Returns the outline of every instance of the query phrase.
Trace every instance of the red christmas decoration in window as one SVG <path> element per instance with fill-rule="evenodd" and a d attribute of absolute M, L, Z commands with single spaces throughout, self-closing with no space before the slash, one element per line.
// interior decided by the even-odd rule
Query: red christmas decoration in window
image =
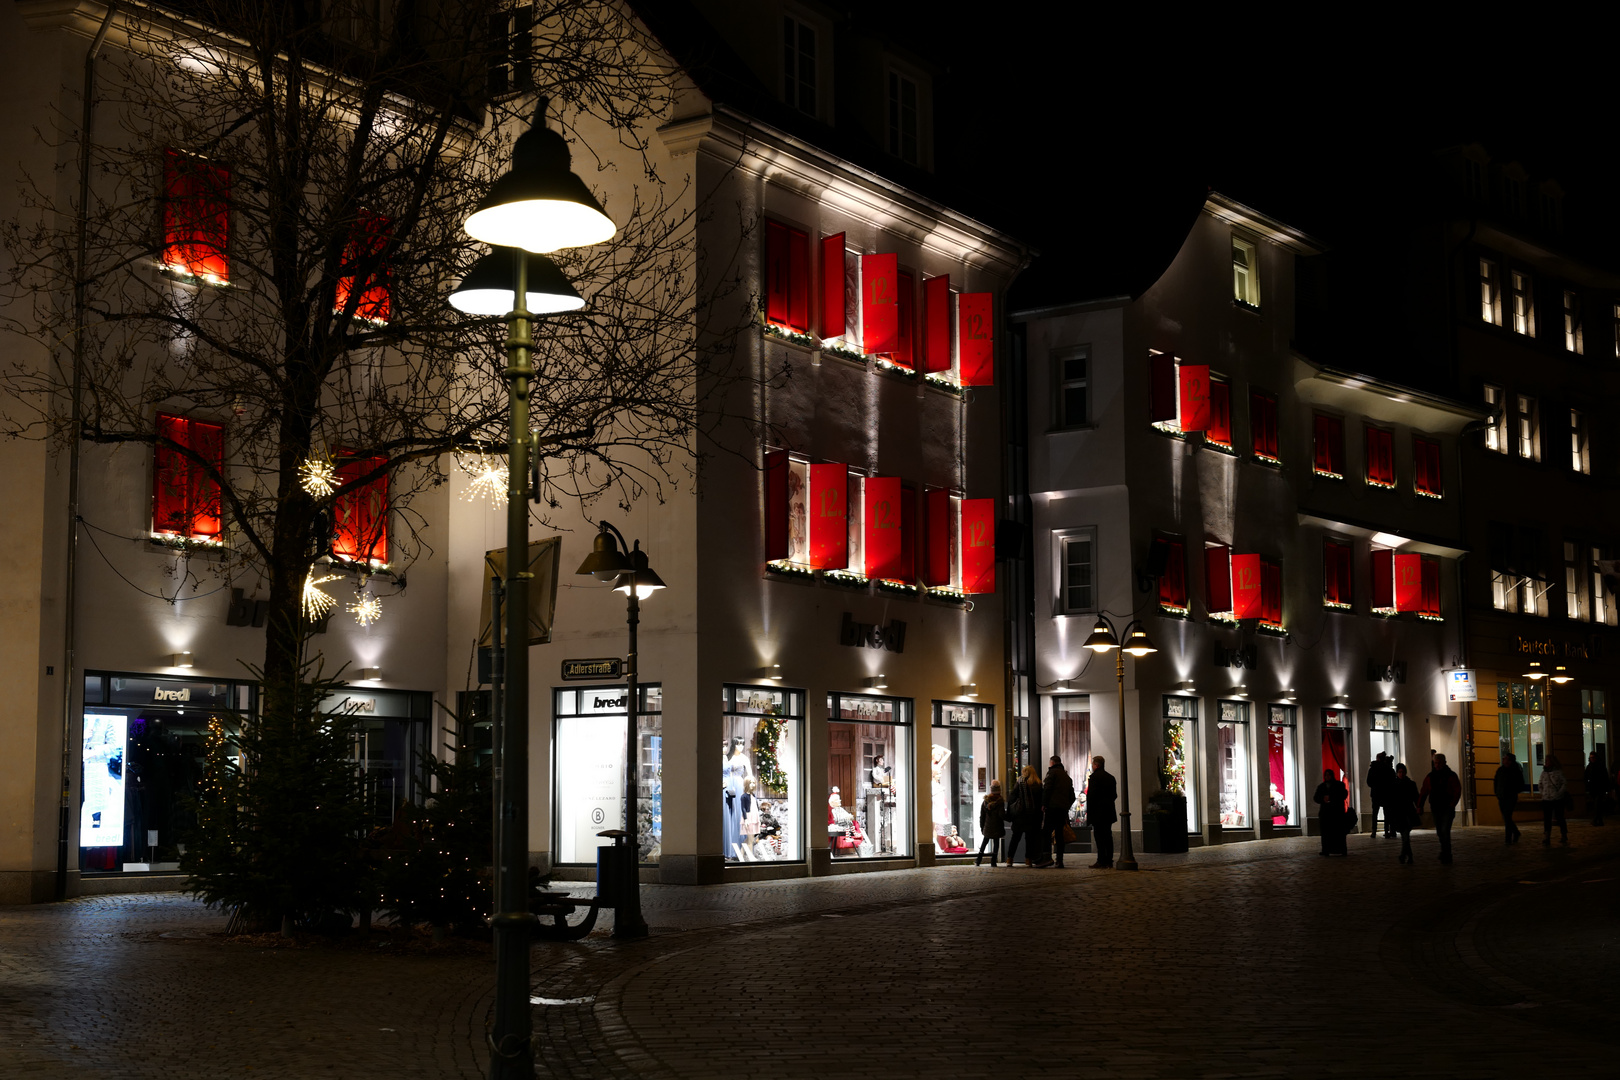
<path fill-rule="evenodd" d="M 1368 484 L 1379 487 L 1390 488 L 1395 487 L 1395 471 L 1393 441 L 1393 432 L 1369 426 L 1366 430 L 1366 476 Z"/>
<path fill-rule="evenodd" d="M 187 277 L 202 279 L 214 284 L 226 284 L 229 280 L 228 238 L 229 226 L 230 169 L 169 148 L 164 153 L 163 248 L 162 261 L 166 271 Z"/>
<path fill-rule="evenodd" d="M 157 440 L 154 451 L 153 532 L 193 540 L 216 541 L 221 533 L 220 487 L 207 466 L 217 473 L 223 467 L 223 428 L 216 424 L 160 413 L 156 419 Z"/>
<path fill-rule="evenodd" d="M 1317 413 L 1314 418 L 1314 440 L 1313 471 L 1319 475 L 1340 479 L 1344 476 L 1343 423 L 1341 418 Z"/>
<path fill-rule="evenodd" d="M 1206 442 L 1228 449 L 1232 449 L 1230 395 L 1230 385 L 1226 382 L 1212 379 L 1209 385 L 1209 424 L 1205 432 Z"/>
<path fill-rule="evenodd" d="M 766 316 L 768 322 L 801 333 L 809 333 L 809 250 L 808 235 L 803 231 L 774 221 L 766 220 Z"/>
<path fill-rule="evenodd" d="M 971 594 L 995 592 L 995 499 L 979 499 L 963 499 L 960 504 L 961 530 L 962 592 Z"/>
<path fill-rule="evenodd" d="M 1256 457 L 1264 461 L 1275 462 L 1280 461 L 1276 399 L 1264 394 L 1252 392 L 1250 406 L 1251 448 Z"/>
<path fill-rule="evenodd" d="M 381 324 L 388 322 L 391 312 L 391 287 L 392 273 L 386 262 L 385 256 L 391 237 L 391 219 L 361 209 L 344 250 L 343 268 L 351 273 L 338 279 L 333 311 L 344 312 L 356 292 L 354 317 Z"/>
<path fill-rule="evenodd" d="M 1443 482 L 1440 451 L 1440 444 L 1436 441 L 1414 436 L 1413 443 L 1414 469 L 1414 487 L 1418 494 L 1438 498 L 1443 497 Z"/>
<path fill-rule="evenodd" d="M 379 476 L 338 495 L 333 504 L 332 554 L 340 559 L 383 566 L 388 562 L 389 520 L 388 475 L 384 471 Z M 348 456 L 340 462 L 337 472 L 339 489 L 373 473 L 386 464 L 386 458 L 379 456 Z"/>

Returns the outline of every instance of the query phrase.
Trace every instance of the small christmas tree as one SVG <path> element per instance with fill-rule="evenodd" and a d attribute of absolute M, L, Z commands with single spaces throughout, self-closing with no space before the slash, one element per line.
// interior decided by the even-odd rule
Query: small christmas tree
<path fill-rule="evenodd" d="M 776 797 L 786 796 L 788 779 L 781 766 L 779 755 L 781 738 L 786 726 L 786 720 L 778 714 L 777 706 L 773 704 L 765 715 L 761 717 L 756 726 L 755 739 L 755 763 L 760 784 L 764 791 Z"/>

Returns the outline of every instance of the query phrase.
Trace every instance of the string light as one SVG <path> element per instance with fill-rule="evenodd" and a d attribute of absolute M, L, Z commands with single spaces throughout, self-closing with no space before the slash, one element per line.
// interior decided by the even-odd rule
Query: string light
<path fill-rule="evenodd" d="M 331 494 L 336 488 L 336 473 L 331 461 L 326 458 L 311 457 L 301 464 L 298 471 L 302 488 L 313 497 L 322 498 Z"/>
<path fill-rule="evenodd" d="M 379 598 L 369 595 L 362 595 L 357 598 L 356 602 L 348 606 L 347 610 L 354 615 L 356 622 L 363 627 L 367 627 L 380 620 L 382 608 Z"/>
<path fill-rule="evenodd" d="M 304 618 L 313 621 L 323 618 L 337 603 L 334 597 L 319 589 L 319 585 L 336 580 L 338 575 L 327 575 L 316 579 L 311 569 L 307 574 L 303 587 L 301 601 Z"/>
<path fill-rule="evenodd" d="M 495 506 L 504 506 L 508 502 L 509 472 L 506 459 L 480 452 L 471 464 L 457 460 L 461 468 L 471 478 L 462 498 L 471 501 L 487 497 Z"/>

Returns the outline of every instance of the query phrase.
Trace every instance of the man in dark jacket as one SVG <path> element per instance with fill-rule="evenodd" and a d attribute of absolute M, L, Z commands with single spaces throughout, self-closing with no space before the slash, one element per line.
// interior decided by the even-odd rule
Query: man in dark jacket
<path fill-rule="evenodd" d="M 1075 793 L 1072 779 L 1057 756 L 1053 755 L 1049 760 L 1049 769 L 1043 781 L 1044 801 L 1044 815 L 1043 832 L 1050 840 L 1049 854 L 1042 866 L 1051 866 L 1055 858 L 1055 867 L 1064 868 L 1064 842 L 1063 831 L 1068 822 L 1069 811 L 1075 801 Z"/>
<path fill-rule="evenodd" d="M 1440 862 L 1447 864 L 1452 863 L 1451 834 L 1456 806 L 1461 796 L 1461 783 L 1456 774 L 1448 768 L 1444 754 L 1434 754 L 1432 771 L 1425 779 L 1418 799 L 1418 809 L 1420 813 L 1425 802 L 1429 803 L 1440 845 Z"/>
<path fill-rule="evenodd" d="M 1092 831 L 1097 857 L 1091 868 L 1112 868 L 1114 859 L 1113 824 L 1118 820 L 1116 809 L 1117 790 L 1115 778 L 1104 770 L 1104 757 L 1096 756 L 1093 760 L 1093 770 L 1089 779 L 1086 796 L 1087 821 Z"/>
<path fill-rule="evenodd" d="M 1520 840 L 1520 831 L 1514 819 L 1514 815 L 1520 795 L 1525 786 L 1523 771 L 1512 752 L 1504 751 L 1502 763 L 1495 772 L 1493 782 L 1494 791 L 1504 823 L 1505 844 L 1511 844 Z"/>
<path fill-rule="evenodd" d="M 1381 807 L 1384 811 L 1384 837 L 1391 838 L 1394 834 L 1390 811 L 1391 793 L 1395 776 L 1392 763 L 1387 752 L 1380 751 L 1367 773 L 1367 785 L 1370 790 L 1372 807 L 1371 830 L 1372 835 L 1377 836 L 1378 812 Z"/>
<path fill-rule="evenodd" d="M 1594 826 L 1604 825 L 1603 808 L 1609 789 L 1609 775 L 1606 766 L 1600 759 L 1599 753 L 1594 750 L 1589 755 L 1589 761 L 1585 771 L 1586 788 L 1591 822 Z"/>

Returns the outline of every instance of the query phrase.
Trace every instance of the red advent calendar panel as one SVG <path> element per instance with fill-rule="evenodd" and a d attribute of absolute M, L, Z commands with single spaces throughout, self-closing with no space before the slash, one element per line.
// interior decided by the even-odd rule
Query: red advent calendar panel
<path fill-rule="evenodd" d="M 1395 553 L 1394 558 L 1394 575 L 1395 609 L 1400 612 L 1416 612 L 1423 610 L 1422 581 L 1422 555 L 1415 553 Z"/>
<path fill-rule="evenodd" d="M 1263 606 L 1263 591 L 1262 560 L 1258 554 L 1233 554 L 1231 560 L 1233 617 L 1240 620 L 1261 618 Z"/>
<path fill-rule="evenodd" d="M 900 324 L 898 266 L 897 254 L 861 255 L 861 280 L 862 298 L 861 319 L 863 351 L 869 354 L 893 354 L 899 347 Z"/>
<path fill-rule="evenodd" d="M 992 293 L 962 293 L 958 298 L 958 342 L 960 383 L 964 386 L 992 385 L 994 365 Z"/>
<path fill-rule="evenodd" d="M 929 373 L 949 371 L 951 366 L 951 300 L 950 279 L 948 274 L 927 279 L 924 283 L 924 342 L 922 372 Z"/>
<path fill-rule="evenodd" d="M 903 542 L 904 536 L 901 480 L 897 477 L 870 477 L 863 482 L 863 541 L 864 573 L 869 577 L 896 580 L 903 580 Z"/>
<path fill-rule="evenodd" d="M 841 463 L 809 465 L 810 497 L 808 506 L 809 556 L 810 567 L 817 569 L 846 569 L 848 564 L 847 489 L 847 467 Z"/>
<path fill-rule="evenodd" d="M 1211 419 L 1209 386 L 1210 382 L 1208 365 L 1183 365 L 1179 367 L 1179 405 L 1180 427 L 1183 432 L 1208 431 Z"/>
<path fill-rule="evenodd" d="M 965 499 L 960 502 L 961 533 L 962 592 L 967 593 L 987 593 L 995 591 L 995 499 Z"/>

